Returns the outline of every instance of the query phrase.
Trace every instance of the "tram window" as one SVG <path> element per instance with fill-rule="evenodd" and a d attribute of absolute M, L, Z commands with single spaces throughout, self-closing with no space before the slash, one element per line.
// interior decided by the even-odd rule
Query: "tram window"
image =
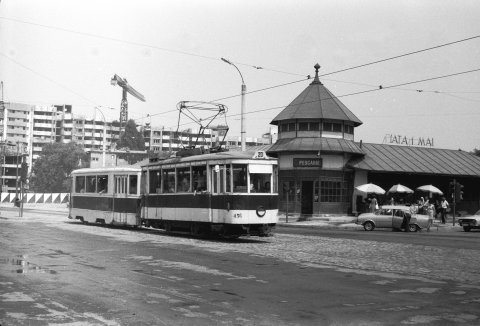
<path fill-rule="evenodd" d="M 187 168 L 177 168 L 177 192 L 191 192 L 190 179 L 190 167 L 185 167 Z"/>
<path fill-rule="evenodd" d="M 232 192 L 231 185 L 231 166 L 232 165 L 228 164 L 226 166 L 226 192 Z"/>
<path fill-rule="evenodd" d="M 93 193 L 96 192 L 96 176 L 86 176 L 86 185 L 85 192 L 89 193 Z"/>
<path fill-rule="evenodd" d="M 192 168 L 193 172 L 193 182 L 194 190 L 197 191 L 206 191 L 207 189 L 206 177 L 207 173 L 206 170 L 206 166 L 195 166 Z"/>
<path fill-rule="evenodd" d="M 129 194 L 135 195 L 136 194 L 137 194 L 138 183 L 138 179 L 137 175 L 130 175 L 129 178 Z"/>
<path fill-rule="evenodd" d="M 75 192 L 78 193 L 84 193 L 85 191 L 85 176 L 77 176 L 75 179 Z"/>
<path fill-rule="evenodd" d="M 212 166 L 212 193 L 224 193 L 225 191 L 225 185 L 224 181 L 225 177 L 225 166 L 223 165 L 219 165 L 215 166 Z"/>
<path fill-rule="evenodd" d="M 236 192 L 242 192 L 246 193 L 248 191 L 247 186 L 247 165 L 241 164 L 233 164 L 233 187 L 234 187 L 233 191 Z"/>
<path fill-rule="evenodd" d="M 174 193 L 175 191 L 175 170 L 173 169 L 164 169 L 166 170 L 162 170 L 163 188 L 163 193 Z"/>
<path fill-rule="evenodd" d="M 270 193 L 271 191 L 271 184 L 270 182 L 271 178 L 271 174 L 250 173 L 250 178 L 250 192 L 265 193 Z"/>
<path fill-rule="evenodd" d="M 149 193 L 160 193 L 161 191 L 161 185 L 160 170 L 156 170 L 154 171 L 150 171 L 149 176 Z"/>
<path fill-rule="evenodd" d="M 97 192 L 100 193 L 107 193 L 108 191 L 108 176 L 106 175 L 101 175 L 97 176 Z"/>

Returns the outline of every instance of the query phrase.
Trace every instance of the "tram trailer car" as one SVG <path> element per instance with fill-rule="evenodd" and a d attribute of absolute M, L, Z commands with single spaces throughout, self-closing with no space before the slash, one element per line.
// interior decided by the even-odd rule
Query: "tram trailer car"
<path fill-rule="evenodd" d="M 142 208 L 142 217 L 145 225 L 164 229 L 168 232 L 186 232 L 195 235 L 214 235 L 232 238 L 245 235 L 269 236 L 278 221 L 277 160 L 269 157 L 262 151 L 252 152 L 226 151 L 221 152 L 171 158 L 152 162 L 142 167 L 142 183 L 145 187 Z"/>
<path fill-rule="evenodd" d="M 69 219 L 77 219 L 85 223 L 98 223 L 106 225 L 127 226 L 137 227 L 141 225 L 140 207 L 141 201 L 140 191 L 141 171 L 140 167 L 112 167 L 110 168 L 87 168 L 75 170 L 71 172 L 72 182 L 72 188 L 70 197 L 69 214 Z"/>

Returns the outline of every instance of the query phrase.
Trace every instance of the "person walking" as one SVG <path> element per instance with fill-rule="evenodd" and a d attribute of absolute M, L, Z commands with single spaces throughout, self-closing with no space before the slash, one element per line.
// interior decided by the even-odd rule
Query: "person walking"
<path fill-rule="evenodd" d="M 445 198 L 446 197 L 442 197 L 442 199 L 440 204 L 441 210 L 441 214 L 442 224 L 445 224 L 446 222 L 446 216 L 447 208 L 449 207 L 449 203 L 448 202 Z"/>

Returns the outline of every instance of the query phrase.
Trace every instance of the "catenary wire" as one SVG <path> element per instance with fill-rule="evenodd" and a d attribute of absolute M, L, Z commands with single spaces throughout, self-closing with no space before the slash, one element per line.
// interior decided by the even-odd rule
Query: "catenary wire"
<path fill-rule="evenodd" d="M 1 19 L 34 26 L 66 32 L 91 37 L 123 43 L 137 46 L 148 47 L 159 50 L 174 53 L 202 58 L 210 60 L 221 61 L 221 59 L 217 57 L 208 56 L 184 51 L 161 47 L 149 44 L 125 40 L 92 33 L 77 31 L 64 28 L 37 23 L 11 18 L 0 16 Z M 339 73 L 372 65 L 420 53 L 448 46 L 480 38 L 480 34 L 475 36 L 469 37 L 454 41 L 441 44 L 423 49 L 413 51 L 390 57 L 342 69 L 319 75 L 320 77 Z M 301 76 L 306 76 L 303 74 L 295 73 L 278 70 L 235 61 L 232 61 L 233 63 L 258 69 L 287 74 Z"/>
<path fill-rule="evenodd" d="M 397 87 L 409 85 L 423 82 L 441 79 L 475 72 L 480 71 L 480 68 L 477 68 L 466 71 L 455 73 L 434 77 L 408 82 L 401 83 L 393 85 L 385 86 L 380 86 L 374 89 L 356 92 L 325 98 L 318 100 L 303 102 L 296 105 L 300 105 L 319 102 L 332 99 L 357 95 L 378 91 L 388 89 L 393 89 Z M 285 105 L 261 109 L 244 113 L 245 115 L 274 110 L 279 109 L 287 107 Z M 230 117 L 241 116 L 241 112 L 236 114 L 231 114 Z"/>

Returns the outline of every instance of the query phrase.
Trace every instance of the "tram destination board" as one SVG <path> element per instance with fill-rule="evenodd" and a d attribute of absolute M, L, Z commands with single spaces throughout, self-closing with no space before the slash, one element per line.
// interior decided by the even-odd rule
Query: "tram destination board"
<path fill-rule="evenodd" d="M 294 158 L 293 161 L 293 167 L 301 167 L 299 168 L 306 167 L 304 168 L 313 167 L 317 167 L 321 168 L 322 166 L 322 159 L 320 158 Z"/>

